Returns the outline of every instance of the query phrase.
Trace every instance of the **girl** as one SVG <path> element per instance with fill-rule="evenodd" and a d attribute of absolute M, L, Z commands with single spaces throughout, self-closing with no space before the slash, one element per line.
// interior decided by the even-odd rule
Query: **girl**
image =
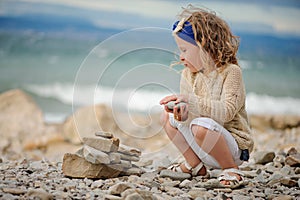
<path fill-rule="evenodd" d="M 239 44 L 238 39 L 232 33 L 226 22 L 221 19 L 214 13 L 190 6 L 180 14 L 181 20 L 176 22 L 173 27 L 173 31 L 174 37 L 180 51 L 180 61 L 185 67 L 182 72 L 180 84 L 180 94 L 168 96 L 161 100 L 160 104 L 165 106 L 165 113 L 163 117 L 164 128 L 168 136 L 185 158 L 185 162 L 169 167 L 174 171 L 189 173 L 194 176 L 203 176 L 207 174 L 206 166 L 224 169 L 219 178 L 221 186 L 234 188 L 240 186 L 243 182 L 242 172 L 238 170 L 238 166 L 242 164 L 243 160 L 248 160 L 249 154 L 253 148 L 253 141 L 250 135 L 250 129 L 245 108 L 245 92 L 241 69 L 238 64 L 236 56 Z M 171 110 L 168 106 L 169 101 L 175 101 L 175 107 Z M 180 104 L 176 105 L 178 102 L 185 102 Z"/>

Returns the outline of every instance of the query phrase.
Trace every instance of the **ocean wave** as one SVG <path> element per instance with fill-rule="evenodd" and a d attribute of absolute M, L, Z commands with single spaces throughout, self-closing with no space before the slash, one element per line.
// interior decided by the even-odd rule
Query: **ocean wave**
<path fill-rule="evenodd" d="M 99 103 L 103 103 L 113 107 L 117 107 L 123 109 L 140 112 L 153 112 L 162 110 L 162 106 L 159 105 L 159 101 L 165 96 L 171 94 L 171 92 L 166 90 L 164 91 L 147 90 L 132 88 L 124 89 L 118 88 L 100 87 L 92 85 L 75 85 L 68 83 L 54 83 L 56 84 L 42 85 L 28 85 L 24 88 L 35 95 L 45 98 L 53 98 L 67 105 L 84 106 Z M 293 114 L 300 115 L 300 99 L 288 97 L 277 97 L 266 95 L 262 95 L 254 93 L 248 93 L 246 100 L 246 108 L 249 114 Z"/>
<path fill-rule="evenodd" d="M 246 104 L 246 108 L 249 114 L 291 114 L 300 115 L 300 99 L 296 98 L 288 97 L 276 97 L 268 95 L 261 95 L 254 93 L 249 93 L 248 95 L 247 93 Z"/>

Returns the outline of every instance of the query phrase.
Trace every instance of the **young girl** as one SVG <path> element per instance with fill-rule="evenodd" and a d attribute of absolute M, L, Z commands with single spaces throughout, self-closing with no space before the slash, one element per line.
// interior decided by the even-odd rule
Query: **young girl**
<path fill-rule="evenodd" d="M 244 160 L 248 160 L 249 154 L 253 148 L 253 141 L 250 134 L 250 129 L 245 108 L 245 92 L 241 69 L 238 64 L 236 56 L 239 44 L 238 38 L 234 36 L 225 21 L 217 17 L 215 13 L 190 6 L 184 10 L 180 16 L 181 20 L 176 22 L 173 27 L 173 31 L 174 37 L 180 51 L 180 61 L 185 67 L 182 73 L 180 85 L 180 94 L 167 96 L 160 101 L 160 104 L 165 106 L 165 113 L 163 119 L 165 131 L 170 139 L 182 154 L 186 162 L 169 167 L 174 171 L 189 173 L 194 176 L 203 176 L 207 174 L 206 166 L 223 169 L 223 173 L 219 176 L 220 184 L 225 187 L 236 187 L 242 184 L 243 179 L 242 174 L 238 167 Z M 175 105 L 173 109 L 168 108 L 169 101 L 175 101 Z M 176 104 L 183 101 L 186 104 L 180 104 Z"/>

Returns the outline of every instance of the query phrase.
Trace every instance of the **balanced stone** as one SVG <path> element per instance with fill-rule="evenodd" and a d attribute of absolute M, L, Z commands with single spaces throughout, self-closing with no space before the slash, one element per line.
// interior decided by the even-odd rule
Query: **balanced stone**
<path fill-rule="evenodd" d="M 107 154 L 92 147 L 85 145 L 84 145 L 83 149 L 83 153 L 84 157 L 87 161 L 92 163 L 95 164 L 108 164 L 110 163 L 110 159 L 108 155 L 109 154 Z"/>
<path fill-rule="evenodd" d="M 109 139 L 100 137 L 93 137 L 95 138 L 90 137 L 88 138 L 86 137 L 82 139 L 84 144 L 94 148 L 100 151 L 109 152 L 116 152 L 118 150 L 119 146 L 119 139 L 117 138 L 113 138 Z"/>
<path fill-rule="evenodd" d="M 127 146 L 123 144 L 120 144 L 119 149 L 118 151 L 124 154 L 135 156 L 141 156 L 141 151 L 139 149 Z"/>
<path fill-rule="evenodd" d="M 115 152 L 110 152 L 112 153 L 109 153 L 110 162 L 113 164 L 116 164 L 121 162 L 121 158 L 120 154 Z"/>
<path fill-rule="evenodd" d="M 117 167 L 115 168 L 122 168 L 123 170 L 126 169 L 126 170 L 131 167 L 132 167 L 132 166 L 131 162 L 127 161 L 125 161 L 121 160 L 121 163 L 115 164 L 109 164 L 109 167 L 113 168 Z"/>
<path fill-rule="evenodd" d="M 121 166 L 116 166 L 112 168 L 107 165 L 103 164 L 94 164 L 87 161 L 83 158 L 75 154 L 66 153 L 63 159 L 62 170 L 65 176 L 76 178 L 110 178 L 117 177 L 120 173 L 123 170 Z"/>
<path fill-rule="evenodd" d="M 130 161 L 126 160 L 121 160 L 121 165 L 125 168 L 131 168 L 132 167 L 132 163 Z"/>
<path fill-rule="evenodd" d="M 84 151 L 82 146 L 81 148 L 76 151 L 75 154 L 80 157 L 84 158 Z"/>
<path fill-rule="evenodd" d="M 107 132 L 99 131 L 97 132 L 95 132 L 95 136 L 106 138 L 110 139 L 114 137 L 112 133 L 111 132 Z"/>
<path fill-rule="evenodd" d="M 127 176 L 136 175 L 140 176 L 143 172 L 144 171 L 140 168 L 135 167 L 131 167 L 131 168 L 126 169 L 123 171 L 122 171 L 120 175 Z"/>
<path fill-rule="evenodd" d="M 126 155 L 127 154 L 120 153 L 120 156 L 122 160 L 132 161 L 137 162 L 140 160 L 140 157 L 136 156 Z"/>

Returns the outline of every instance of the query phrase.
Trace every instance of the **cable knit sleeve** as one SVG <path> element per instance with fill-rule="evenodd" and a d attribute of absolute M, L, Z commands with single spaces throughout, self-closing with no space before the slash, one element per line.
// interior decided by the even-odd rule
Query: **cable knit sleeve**
<path fill-rule="evenodd" d="M 195 94 L 195 92 L 190 93 L 190 100 L 189 98 L 190 110 L 193 115 L 200 116 L 206 116 L 211 118 L 222 124 L 226 123 L 234 119 L 235 116 L 239 111 L 244 104 L 245 100 L 245 91 L 243 82 L 242 77 L 242 73 L 240 67 L 236 65 L 230 65 L 219 75 L 223 76 L 223 85 L 218 83 L 212 84 L 208 90 L 212 90 L 216 87 L 221 87 L 220 90 L 221 94 L 219 99 L 214 99 L 209 96 L 211 95 L 206 95 L 204 98 L 199 95 Z"/>

